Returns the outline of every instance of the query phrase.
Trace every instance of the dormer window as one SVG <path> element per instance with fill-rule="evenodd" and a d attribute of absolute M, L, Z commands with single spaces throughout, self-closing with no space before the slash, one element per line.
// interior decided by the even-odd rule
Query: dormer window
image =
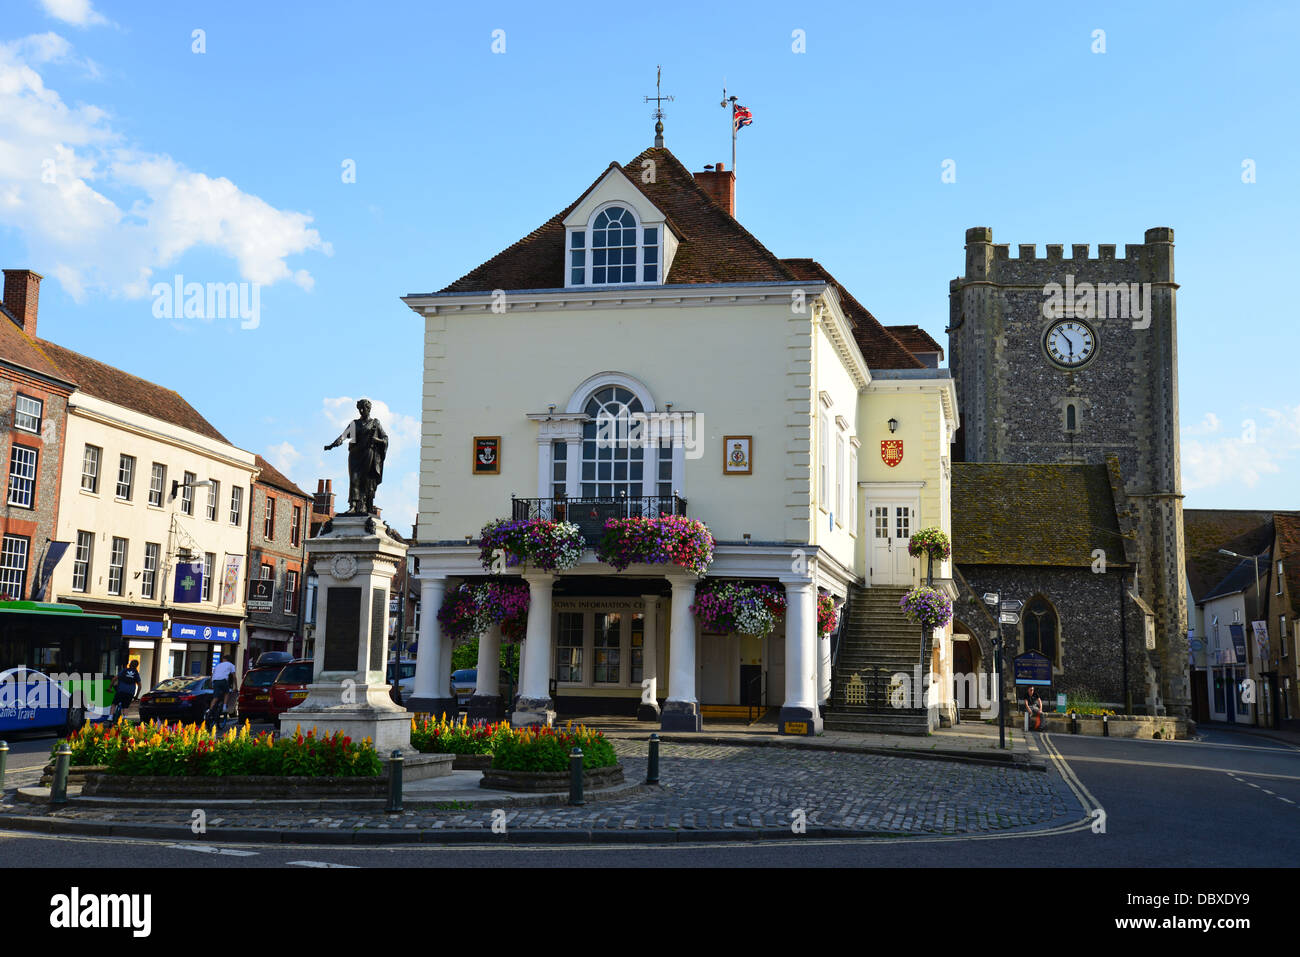
<path fill-rule="evenodd" d="M 632 209 L 621 205 L 610 205 L 594 213 L 587 229 L 570 229 L 569 234 L 569 286 L 659 283 L 662 257 L 660 252 L 661 230 L 658 226 L 641 227 Z"/>

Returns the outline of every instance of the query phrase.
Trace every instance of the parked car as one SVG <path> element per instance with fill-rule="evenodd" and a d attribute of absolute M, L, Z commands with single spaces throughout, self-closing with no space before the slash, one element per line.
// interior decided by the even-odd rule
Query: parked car
<path fill-rule="evenodd" d="M 292 654 L 288 652 L 278 651 L 265 652 L 260 655 L 255 663 L 254 667 L 258 668 L 274 666 L 278 666 L 282 667 L 294 660 Z"/>
<path fill-rule="evenodd" d="M 397 682 L 399 687 L 403 702 L 413 693 L 416 662 L 412 659 L 402 659 L 400 663 L 400 674 Z M 395 669 L 394 662 L 389 661 L 386 672 L 386 681 L 391 687 L 394 682 Z M 390 688 L 390 697 L 396 700 L 396 695 Z"/>
<path fill-rule="evenodd" d="M 271 720 L 277 720 L 282 713 L 300 704 L 308 695 L 307 687 L 314 679 L 314 659 L 296 659 L 282 669 L 270 685 L 271 699 L 270 704 Z"/>
<path fill-rule="evenodd" d="M 238 715 L 242 719 L 265 721 L 273 720 L 273 712 L 271 702 L 271 686 L 275 679 L 283 669 L 285 665 L 275 664 L 267 667 L 255 667 L 246 673 L 240 686 L 238 696 Z"/>
<path fill-rule="evenodd" d="M 139 712 L 141 721 L 160 719 L 199 722 L 212 704 L 213 690 L 210 676 L 180 676 L 163 679 L 150 691 L 139 698 Z"/>
<path fill-rule="evenodd" d="M 457 699 L 458 706 L 465 707 L 476 690 L 477 680 L 477 669 L 460 669 L 452 673 L 451 680 L 451 695 Z"/>

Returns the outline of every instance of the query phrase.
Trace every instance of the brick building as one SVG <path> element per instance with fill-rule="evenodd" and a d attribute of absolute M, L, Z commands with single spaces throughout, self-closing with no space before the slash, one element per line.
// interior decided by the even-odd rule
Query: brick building
<path fill-rule="evenodd" d="M 8 478 L 0 516 L 0 594 L 17 601 L 40 596 L 39 568 L 55 535 L 68 399 L 75 387 L 68 374 L 56 366 L 35 340 L 40 275 L 27 270 L 5 269 L 0 322 L 0 434 L 3 438 L 3 456 L 8 465 Z"/>
<path fill-rule="evenodd" d="M 249 646 L 247 660 L 256 660 L 257 655 L 270 651 L 287 651 L 299 656 L 303 650 L 303 598 L 305 593 L 306 561 L 305 543 L 311 531 L 313 499 L 258 454 L 255 461 L 261 472 L 252 484 L 251 518 L 248 539 L 249 579 L 270 582 L 271 608 L 248 611 Z"/>

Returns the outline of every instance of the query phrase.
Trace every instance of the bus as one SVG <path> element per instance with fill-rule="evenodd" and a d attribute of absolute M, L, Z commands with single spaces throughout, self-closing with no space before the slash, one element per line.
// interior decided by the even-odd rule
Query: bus
<path fill-rule="evenodd" d="M 78 605 L 24 601 L 0 601 L 0 732 L 46 730 L 69 732 L 78 729 L 88 720 L 101 720 L 107 716 L 112 699 L 111 680 L 125 660 L 125 643 L 119 616 L 86 613 Z"/>

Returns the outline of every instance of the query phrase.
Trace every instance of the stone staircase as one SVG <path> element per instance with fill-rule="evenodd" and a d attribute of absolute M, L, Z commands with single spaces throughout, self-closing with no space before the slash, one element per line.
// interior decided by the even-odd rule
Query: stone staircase
<path fill-rule="evenodd" d="M 922 681 L 927 670 L 923 661 L 921 628 L 907 620 L 899 607 L 899 602 L 908 589 L 904 587 L 876 586 L 869 588 L 851 587 L 849 616 L 841 636 L 842 644 L 835 667 L 832 695 L 824 719 L 826 729 L 863 732 L 924 735 L 930 730 L 928 711 L 915 700 L 909 701 L 911 707 L 895 708 L 888 699 L 889 676 L 900 671 L 908 676 L 910 695 L 915 698 L 911 684 L 917 664 L 922 666 Z"/>

